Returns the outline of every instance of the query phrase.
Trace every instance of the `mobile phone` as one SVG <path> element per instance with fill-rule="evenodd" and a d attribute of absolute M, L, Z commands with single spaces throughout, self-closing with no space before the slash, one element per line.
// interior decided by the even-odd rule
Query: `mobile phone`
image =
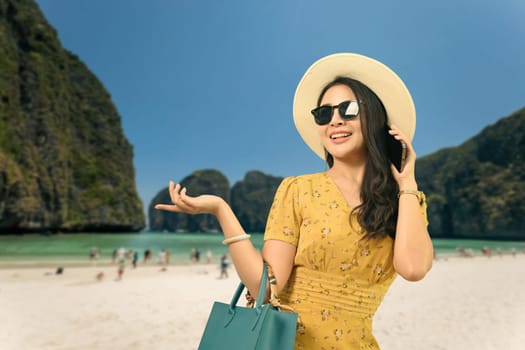
<path fill-rule="evenodd" d="M 390 127 L 386 123 L 384 128 L 385 132 L 385 137 L 386 141 L 387 153 L 389 159 L 394 165 L 399 172 L 401 172 L 403 168 L 407 152 L 407 148 L 405 143 L 401 141 L 397 140 L 389 133 Z"/>

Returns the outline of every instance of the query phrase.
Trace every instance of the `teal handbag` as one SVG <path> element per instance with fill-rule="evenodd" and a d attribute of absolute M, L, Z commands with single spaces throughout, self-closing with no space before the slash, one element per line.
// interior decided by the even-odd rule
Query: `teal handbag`
<path fill-rule="evenodd" d="M 295 341 L 298 315 L 289 308 L 290 311 L 281 311 L 282 306 L 274 292 L 276 288 L 276 282 L 270 267 L 270 278 L 268 278 L 268 268 L 265 262 L 263 269 L 258 297 L 254 307 L 239 307 L 237 303 L 245 287 L 241 281 L 229 305 L 218 301 L 214 303 L 198 349 L 203 350 L 215 350 L 219 349 L 238 350 L 293 350 Z M 267 288 L 267 281 L 269 281 L 271 293 L 270 302 L 263 304 Z"/>

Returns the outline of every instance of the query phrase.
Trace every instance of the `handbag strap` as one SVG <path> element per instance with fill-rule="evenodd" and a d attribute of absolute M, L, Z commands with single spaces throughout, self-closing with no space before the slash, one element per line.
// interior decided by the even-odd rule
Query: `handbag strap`
<path fill-rule="evenodd" d="M 265 265 L 267 265 L 268 273 L 268 281 L 270 288 L 270 294 L 269 303 L 274 307 L 281 311 L 294 312 L 296 311 L 291 307 L 286 305 L 282 305 L 278 296 L 277 291 L 277 281 L 273 272 L 273 270 L 269 264 L 268 266 L 265 262 Z"/>
<path fill-rule="evenodd" d="M 268 267 L 266 263 L 263 264 L 263 269 L 261 277 L 259 293 L 257 300 L 257 305 L 261 305 L 264 301 L 266 295 L 268 275 Z M 244 289 L 245 289 L 245 286 L 241 281 L 230 303 L 230 308 L 232 311 L 235 307 Z M 247 300 L 249 295 L 251 299 L 251 305 L 249 300 L 248 307 L 254 307 L 255 300 L 247 291 Z"/>
<path fill-rule="evenodd" d="M 263 305 L 265 297 L 266 297 L 267 283 L 270 277 L 269 275 L 271 268 L 264 261 L 263 263 L 263 270 L 260 282 L 259 293 L 256 303 L 257 306 Z"/>
<path fill-rule="evenodd" d="M 260 284 L 261 285 L 257 301 L 252 296 L 248 290 L 245 296 L 247 300 L 247 307 L 253 307 L 256 305 L 262 305 L 266 294 L 268 284 L 270 288 L 269 303 L 274 307 L 281 311 L 294 312 L 296 311 L 291 307 L 286 305 L 282 305 L 278 296 L 277 289 L 277 281 L 271 266 L 264 261 L 263 274 Z"/>

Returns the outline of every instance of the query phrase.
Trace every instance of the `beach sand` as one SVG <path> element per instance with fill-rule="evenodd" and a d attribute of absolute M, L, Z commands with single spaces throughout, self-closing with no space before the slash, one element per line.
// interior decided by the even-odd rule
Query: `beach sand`
<path fill-rule="evenodd" d="M 154 349 L 187 350 L 196 349 L 214 299 L 229 302 L 239 279 L 232 268 L 228 279 L 219 279 L 218 265 L 199 264 L 180 266 L 170 266 L 164 272 L 159 265 L 127 267 L 121 280 L 116 282 L 117 266 L 107 264 L 103 266 L 65 267 L 62 275 L 56 275 L 53 267 L 4 267 L 0 266 L 0 348 L 4 350 L 89 349 Z M 419 282 L 407 282 L 398 277 L 387 294 L 374 320 L 375 335 L 383 350 L 437 349 L 466 350 L 502 349 L 517 350 L 525 347 L 525 256 L 522 252 L 514 257 L 509 255 L 503 256 L 462 258 L 452 257 L 438 259 L 425 279 Z M 104 272 L 104 279 L 97 281 L 96 274 Z"/>

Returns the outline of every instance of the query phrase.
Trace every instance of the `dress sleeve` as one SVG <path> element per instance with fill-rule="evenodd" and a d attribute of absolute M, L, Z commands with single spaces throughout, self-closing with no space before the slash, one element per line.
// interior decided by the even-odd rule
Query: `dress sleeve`
<path fill-rule="evenodd" d="M 266 226 L 264 240 L 280 240 L 297 246 L 299 239 L 299 232 L 302 219 L 300 210 L 297 180 L 295 177 L 288 177 L 283 180 L 277 190 L 271 207 Z"/>

